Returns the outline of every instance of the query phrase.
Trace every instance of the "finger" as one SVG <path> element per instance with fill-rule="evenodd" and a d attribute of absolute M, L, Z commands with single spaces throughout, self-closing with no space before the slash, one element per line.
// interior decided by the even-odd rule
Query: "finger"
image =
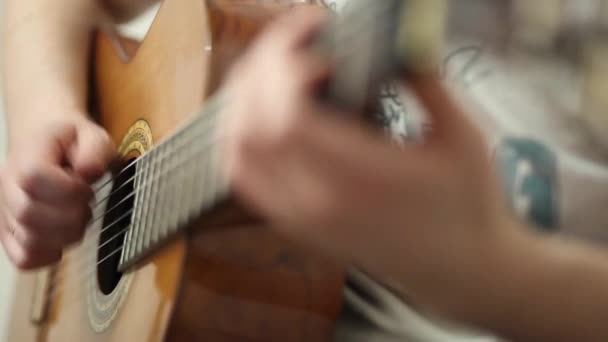
<path fill-rule="evenodd" d="M 279 157 L 251 150 L 240 156 L 237 168 L 233 169 L 231 181 L 236 194 L 244 203 L 292 238 L 310 240 L 311 236 L 315 235 L 314 228 L 306 223 L 319 223 L 330 211 L 325 211 L 328 200 L 324 179 L 311 172 L 310 168 L 299 156 Z"/>
<path fill-rule="evenodd" d="M 302 6 L 287 12 L 274 21 L 268 26 L 264 35 L 262 36 L 264 41 L 269 40 L 274 42 L 289 49 L 299 48 L 307 45 L 315 35 L 319 32 L 326 20 L 328 11 L 318 6 Z"/>
<path fill-rule="evenodd" d="M 298 88 L 300 88 L 308 95 L 317 96 L 316 92 L 321 89 L 321 86 L 328 81 L 333 71 L 333 66 L 327 58 L 315 54 L 302 52 L 294 56 L 293 65 L 290 66 L 290 71 L 293 79 L 297 80 Z"/>
<path fill-rule="evenodd" d="M 247 149 L 240 152 L 232 176 L 233 188 L 239 199 L 270 222 L 272 226 L 287 237 L 325 251 L 337 252 L 335 249 L 346 232 L 337 228 L 334 219 L 340 215 L 336 212 L 340 203 L 334 195 L 336 177 L 344 177 L 343 169 L 335 169 L 329 175 L 326 167 L 320 167 L 321 163 L 327 165 L 327 160 L 319 160 L 318 156 L 312 156 L 294 148 L 287 154 L 268 153 L 263 149 Z"/>
<path fill-rule="evenodd" d="M 49 220 L 45 225 L 31 226 L 25 226 L 19 222 L 16 218 L 10 217 L 10 224 L 13 236 L 24 248 L 29 249 L 49 248 L 62 249 L 74 243 L 78 242 L 83 238 L 85 230 L 85 224 L 80 217 L 86 217 L 88 214 L 72 213 L 61 219 Z"/>
<path fill-rule="evenodd" d="M 307 106 L 316 114 L 306 118 L 306 129 L 299 130 L 299 144 L 303 152 L 327 161 L 319 164 L 330 166 L 334 164 L 344 167 L 344 165 L 353 170 L 368 170 L 370 165 L 385 165 L 377 170 L 377 179 L 381 175 L 400 174 L 402 178 L 407 177 L 409 170 L 424 169 L 431 160 L 432 151 L 422 150 L 415 145 L 403 144 L 395 144 L 385 132 L 368 126 L 364 122 L 350 119 L 352 113 L 336 111 L 334 107 L 329 107 L 323 104 L 311 103 Z M 402 161 L 406 162 L 408 171 L 404 170 Z M 396 168 L 394 170 L 387 168 L 388 166 Z"/>
<path fill-rule="evenodd" d="M 31 270 L 46 266 L 56 262 L 60 260 L 62 255 L 62 249 L 54 249 L 50 247 L 46 247 L 38 249 L 27 249 L 19 244 L 17 241 L 8 237 L 3 237 L 2 242 L 5 248 L 8 257 L 20 270 Z"/>
<path fill-rule="evenodd" d="M 330 158 L 345 153 L 351 157 L 346 168 L 366 166 L 358 169 L 368 169 L 367 160 L 361 156 L 362 151 L 358 150 L 359 145 L 349 144 L 354 140 L 347 137 L 346 142 L 337 143 L 333 140 L 342 140 L 344 127 L 336 123 L 334 126 L 323 126 L 328 122 L 336 122 L 327 119 L 338 114 L 319 106 L 311 101 L 296 107 L 304 114 L 297 113 L 289 115 L 299 116 L 298 120 L 279 117 L 274 121 L 283 121 L 282 125 L 260 125 L 235 123 L 236 128 L 228 135 L 226 152 L 229 175 L 235 179 L 237 183 L 242 183 L 244 188 L 251 189 L 250 197 L 260 193 L 258 200 L 268 204 L 262 206 L 267 210 L 271 210 L 273 199 L 279 197 L 278 204 L 291 202 L 289 196 L 280 195 L 285 192 L 294 194 L 294 185 L 303 190 L 295 192 L 304 194 L 314 203 L 322 203 L 326 195 L 307 196 L 306 194 L 322 194 L 326 184 L 320 180 L 327 178 L 331 180 L 331 172 L 327 175 L 309 171 L 319 166 L 336 163 L 339 167 L 332 171 L 343 170 L 344 163 L 338 164 L 344 159 L 340 155 L 337 161 Z M 293 175 L 300 180 L 291 182 L 286 180 Z M 323 151 L 326 147 L 330 148 L 331 152 Z M 374 150 L 373 154 L 378 155 L 378 151 Z M 316 140 L 321 137 L 322 141 Z M 334 145 L 330 147 L 325 144 Z"/>
<path fill-rule="evenodd" d="M 54 205 L 33 200 L 18 188 L 10 185 L 5 186 L 6 195 L 5 200 L 8 211 L 7 216 L 8 219 L 14 219 L 16 225 L 23 228 L 29 234 L 22 235 L 23 239 L 33 238 L 39 236 L 46 239 L 52 240 L 57 245 L 64 245 L 78 240 L 81 236 L 85 226 L 91 216 L 91 210 L 86 203 L 58 203 Z"/>
<path fill-rule="evenodd" d="M 282 211 L 282 208 L 277 208 L 276 203 L 280 203 L 283 208 L 289 207 L 290 199 L 279 195 L 271 189 L 281 185 L 278 176 L 268 167 L 262 167 L 261 157 L 256 157 L 254 151 L 240 151 L 236 157 L 232 158 L 226 174 L 232 187 L 237 195 L 244 203 L 265 218 L 273 220 L 276 219 L 274 213 Z"/>
<path fill-rule="evenodd" d="M 453 146 L 465 144 L 473 139 L 470 138 L 477 138 L 478 130 L 458 104 L 454 100 L 445 87 L 436 76 L 420 75 L 418 76 L 412 76 L 408 81 L 412 89 L 432 120 L 432 127 L 431 136 L 447 142 Z"/>
<path fill-rule="evenodd" d="M 113 158 L 115 154 L 112 141 L 103 129 L 85 118 L 82 118 L 79 123 L 69 124 L 61 123 L 56 125 L 52 125 L 49 129 L 49 133 L 44 135 L 48 140 L 41 145 L 46 147 L 33 151 L 38 154 L 32 156 L 28 156 L 29 159 L 45 161 L 54 165 L 65 166 L 67 162 L 76 174 L 87 182 L 92 182 L 103 174 L 108 164 Z"/>
<path fill-rule="evenodd" d="M 93 192 L 90 186 L 78 178 L 71 175 L 61 166 L 38 159 L 28 159 L 28 164 L 22 164 L 18 166 L 16 170 L 12 171 L 12 177 L 20 188 L 29 196 L 35 200 L 43 202 L 78 202 L 87 203 L 93 198 Z M 8 181 L 11 181 L 10 175 Z"/>
<path fill-rule="evenodd" d="M 76 140 L 69 153 L 69 161 L 76 174 L 81 177 L 87 182 L 93 182 L 104 174 L 109 164 L 114 158 L 116 153 L 113 142 L 105 131 L 101 128 L 90 122 L 86 122 L 78 127 Z"/>
<path fill-rule="evenodd" d="M 4 190 L 0 199 L 0 204 L 2 207 L 1 213 L 0 240 L 9 259 L 21 270 L 29 270 L 48 265 L 60 260 L 62 255 L 62 249 L 54 246 L 58 244 L 47 243 L 54 240 L 55 235 L 48 237 L 46 244 L 41 238 L 36 241 L 30 241 L 26 244 L 22 244 L 17 240 L 19 232 L 17 228 L 20 228 L 18 224 L 10 214 L 7 207 Z"/>
<path fill-rule="evenodd" d="M 312 103 L 308 105 L 309 111 L 316 114 L 308 116 L 298 124 L 302 127 L 291 134 L 289 142 L 283 143 L 285 149 L 271 150 L 269 154 L 276 159 L 264 162 L 276 164 L 281 169 L 274 174 L 285 175 L 296 175 L 302 170 L 300 179 L 293 178 L 294 186 L 302 185 L 300 193 L 306 195 L 306 201 L 299 204 L 305 206 L 309 203 L 314 203 L 310 210 L 322 219 L 327 213 L 338 209 L 334 207 L 347 200 L 354 207 L 360 204 L 361 192 L 371 197 L 378 189 L 413 188 L 427 175 L 431 174 L 437 166 L 438 157 L 428 149 L 422 149 L 413 145 L 400 146 L 393 143 L 385 134 L 371 129 L 361 123 L 345 119 L 346 115 L 338 113 L 321 105 Z M 370 169 L 374 165 L 383 165 L 371 174 Z M 281 188 L 292 189 L 292 186 L 281 185 Z M 295 160 L 298 166 L 291 167 Z"/>
<path fill-rule="evenodd" d="M 47 244 L 33 245 L 26 246 L 19 243 L 15 236 L 17 231 L 12 232 L 12 228 L 9 227 L 5 222 L 0 230 L 0 241 L 4 247 L 4 248 L 9 259 L 21 270 L 31 270 L 51 264 L 60 260 L 62 255 L 62 250 Z"/>
<path fill-rule="evenodd" d="M 63 165 L 67 160 L 67 152 L 74 141 L 76 137 L 76 129 L 75 125 L 62 123 L 57 124 L 51 124 L 46 133 L 41 135 L 43 140 L 40 145 L 42 147 L 29 152 L 33 155 L 27 156 L 30 160 L 40 160 L 55 165 Z"/>

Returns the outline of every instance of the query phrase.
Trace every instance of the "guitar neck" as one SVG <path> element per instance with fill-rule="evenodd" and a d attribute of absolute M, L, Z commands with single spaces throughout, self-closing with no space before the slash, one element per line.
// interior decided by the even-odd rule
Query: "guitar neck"
<path fill-rule="evenodd" d="M 194 116 L 192 120 L 168 138 L 137 160 L 133 187 L 135 196 L 131 217 L 131 226 L 126 234 L 118 268 L 123 270 L 135 264 L 153 250 L 161 246 L 188 227 L 188 223 L 200 216 L 202 212 L 211 209 L 226 198 L 229 191 L 227 183 L 221 176 L 215 128 L 219 117 L 220 100 L 218 96 L 210 98 L 203 112 Z"/>

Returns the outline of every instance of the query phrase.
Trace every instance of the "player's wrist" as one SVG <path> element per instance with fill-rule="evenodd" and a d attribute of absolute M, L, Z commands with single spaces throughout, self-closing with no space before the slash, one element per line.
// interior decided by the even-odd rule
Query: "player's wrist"
<path fill-rule="evenodd" d="M 460 252 L 456 255 L 453 251 L 438 258 L 442 260 L 435 262 L 421 262 L 421 268 L 413 267 L 410 272 L 399 280 L 396 292 L 423 310 L 481 326 L 492 326 L 487 322 L 503 320 L 512 306 L 514 313 L 519 309 L 515 306 L 526 287 L 525 282 L 530 278 L 525 275 L 534 271 L 535 265 L 528 262 L 544 252 L 543 239 L 533 234 L 529 228 L 511 217 L 505 217 L 496 220 L 481 230 L 480 236 L 467 239 L 468 247 L 459 248 Z M 429 269 L 428 264 L 434 264 L 435 269 Z"/>
<path fill-rule="evenodd" d="M 85 110 L 74 105 L 62 104 L 52 104 L 44 108 L 37 106 L 13 106 L 8 116 L 8 126 L 9 147 L 19 146 L 24 143 L 31 142 L 32 138 L 40 134 L 44 134 L 45 130 L 49 130 L 63 125 L 67 126 L 71 124 L 78 125 L 84 122 L 88 116 Z"/>

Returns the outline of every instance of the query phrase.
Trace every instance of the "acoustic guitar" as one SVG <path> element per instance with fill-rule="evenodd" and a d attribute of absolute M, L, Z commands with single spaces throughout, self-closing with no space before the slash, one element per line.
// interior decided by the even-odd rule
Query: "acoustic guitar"
<path fill-rule="evenodd" d="M 20 274 L 10 325 L 9 342 L 50 341 L 62 342 L 79 341 L 330 341 L 340 310 L 346 269 L 279 235 L 237 205 L 218 169 L 218 143 L 213 134 L 225 98 L 219 92 L 225 73 L 269 19 L 295 5 L 310 5 L 316 1 L 165 0 L 142 44 L 117 36 L 112 29 L 99 29 L 94 36 L 91 69 L 91 112 L 116 142 L 121 161 L 95 186 L 94 216 L 82 242 L 66 251 L 60 263 L 34 273 Z M 379 84 L 406 66 L 404 62 L 422 60 L 419 47 L 413 54 L 407 43 L 424 41 L 428 36 L 412 34 L 411 22 L 419 22 L 421 1 L 383 0 L 379 1 L 355 0 L 347 12 L 332 21 L 314 46 L 340 61 L 323 99 L 343 107 L 362 108 L 377 91 Z"/>

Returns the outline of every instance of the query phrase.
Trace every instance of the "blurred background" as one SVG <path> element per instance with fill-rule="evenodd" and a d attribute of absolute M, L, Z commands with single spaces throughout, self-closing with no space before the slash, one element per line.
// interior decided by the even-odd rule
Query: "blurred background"
<path fill-rule="evenodd" d="M 596 229 L 608 222 L 608 213 L 602 209 L 603 197 L 584 198 L 578 192 L 574 194 L 578 204 L 556 200 L 551 189 L 538 192 L 538 186 L 546 181 L 549 187 L 557 185 L 563 194 L 572 189 L 579 189 L 580 182 L 607 181 L 604 173 L 588 174 L 589 166 L 608 165 L 608 92 L 605 84 L 608 79 L 608 0 L 451 0 L 451 6 L 449 43 L 443 65 L 446 76 L 467 93 L 468 104 L 484 127 L 489 139 L 496 143 L 505 136 L 534 138 L 552 148 L 562 168 L 576 170 L 576 175 L 571 177 L 562 172 L 552 180 L 545 180 L 528 175 L 528 180 L 535 179 L 536 192 L 526 193 L 513 188 L 511 192 L 514 207 L 548 229 L 558 230 L 562 227 L 577 226 L 584 230 L 576 233 L 608 240 L 605 232 Z M 3 252 L 0 252 L 0 341 L 4 341 L 12 296 L 14 270 L 8 263 Z M 129 36 L 142 36 L 153 15 L 124 27 Z M 6 153 L 6 128 L 3 106 L 0 106 L 0 158 L 4 160 Z M 580 224 L 590 211 L 598 216 L 588 224 Z M 0 24 L 2 19 L 3 0 L 0 0 Z M 507 152 L 520 153 L 511 147 L 521 145 L 512 145 Z M 409 125 L 397 120 L 396 125 Z"/>
<path fill-rule="evenodd" d="M 14 270 L 8 262 L 3 251 L 0 255 L 0 341 L 4 341 L 6 333 L 6 325 L 10 306 L 14 275 Z M 6 128 L 4 111 L 4 107 L 2 103 L 2 84 L 0 81 L 0 160 L 4 161 L 6 154 Z M 4 5 L 2 0 L 0 0 L 0 23 L 1 23 Z M 2 76 L 0 68 L 0 80 Z M 2 39 L 0 35 L 0 44 Z"/>
<path fill-rule="evenodd" d="M 5 256 L 4 252 L 0 252 L 0 341 L 4 341 L 6 334 L 6 325 L 10 307 L 14 276 L 14 271 L 12 267 L 8 262 Z M 2 82 L 0 82 L 0 159 L 3 163 L 6 155 L 6 129 L 4 109 L 2 98 Z M 3 0 L 0 0 L 0 25 L 2 22 L 2 18 L 4 5 Z M 2 70 L 0 67 L 0 80 L 2 76 Z M 0 34 L 0 45 L 2 37 Z"/>

